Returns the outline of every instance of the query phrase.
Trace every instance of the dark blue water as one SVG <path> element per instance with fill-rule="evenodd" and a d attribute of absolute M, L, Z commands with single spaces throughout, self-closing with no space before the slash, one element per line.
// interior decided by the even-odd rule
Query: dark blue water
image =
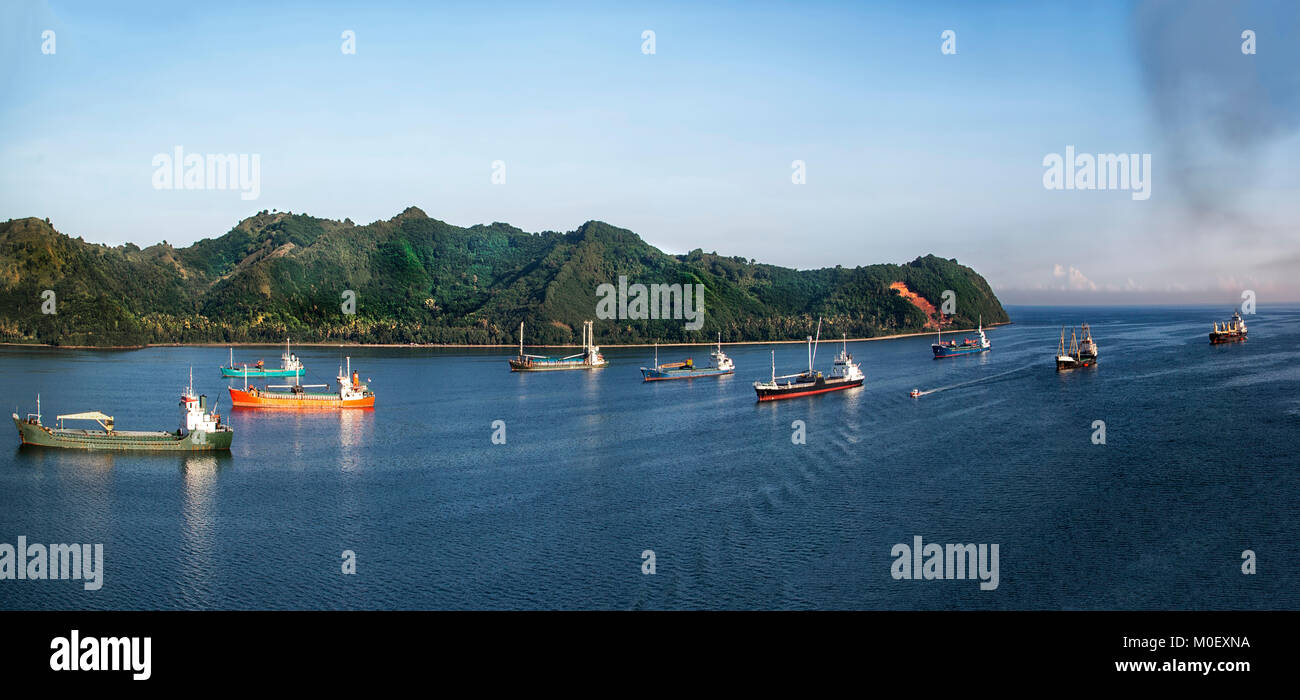
<path fill-rule="evenodd" d="M 72 581 L 0 581 L 2 608 L 298 608 L 1103 608 L 1107 609 L 1300 608 L 1297 487 L 1300 462 L 1300 308 L 1265 307 L 1250 318 L 1251 338 L 1245 345 L 1209 346 L 1206 334 L 1231 309 L 1026 308 L 1011 308 L 1014 325 L 991 330 L 992 353 L 934 361 L 926 337 L 850 344 L 868 375 L 862 390 L 759 405 L 749 384 L 769 373 L 768 345 L 730 348 L 740 370 L 729 378 L 642 385 L 637 368 L 651 361 L 649 350 L 607 349 L 608 370 L 512 375 L 506 350 L 350 349 L 354 364 L 379 394 L 374 412 L 286 414 L 224 410 L 236 431 L 230 456 L 100 455 L 18 447 L 15 432 L 0 458 L 0 542 L 104 543 L 104 588 L 91 593 Z M 192 363 L 197 387 L 229 406 L 217 368 L 228 359 L 225 348 L 164 348 L 113 352 L 0 349 L 5 404 L 25 415 L 39 390 L 45 416 L 95 408 L 114 415 L 122 429 L 175 429 L 178 393 Z M 999 543 L 999 587 L 983 592 L 975 580 L 893 580 L 890 551 L 916 534 L 933 543 Z M 1102 352 L 1099 368 L 1058 375 L 1052 362 L 1061 323 L 1091 322 Z M 301 348 L 312 379 L 332 378 L 340 358 L 337 348 Z M 805 362 L 803 345 L 779 345 L 778 371 L 795 371 Z M 275 362 L 279 350 L 244 348 L 237 356 Z M 341 574 L 341 551 L 357 553 L 357 575 Z M 1258 574 L 1241 574 L 1241 552 L 1257 553 Z M 790 442 L 795 419 L 806 422 L 806 445 Z M 656 574 L 642 575 L 642 551 L 655 551 Z M 495 420 L 506 421 L 506 445 L 490 442 Z M 1106 423 L 1106 445 L 1092 444 L 1094 420 Z M 817 364 L 827 369 L 836 347 L 823 344 Z M 686 353 L 661 348 L 661 362 Z M 910 389 L 940 390 L 912 400 Z"/>

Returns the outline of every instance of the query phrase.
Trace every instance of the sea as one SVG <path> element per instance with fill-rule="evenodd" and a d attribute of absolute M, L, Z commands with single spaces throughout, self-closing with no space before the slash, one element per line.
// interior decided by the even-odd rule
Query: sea
<path fill-rule="evenodd" d="M 318 346 L 294 348 L 308 367 L 307 383 L 332 383 L 346 356 L 378 395 L 374 410 L 308 413 L 232 409 L 219 367 L 229 359 L 225 347 L 157 347 L 134 350 L 0 348 L 3 399 L 20 417 L 34 411 L 38 393 L 46 425 L 59 414 L 98 410 L 114 416 L 119 429 L 176 430 L 180 395 L 190 378 L 235 430 L 230 454 L 115 454 L 21 447 L 15 429 L 0 454 L 0 543 L 102 544 L 103 586 L 89 591 L 80 581 L 7 579 L 0 560 L 0 609 L 1300 609 L 1300 307 L 1260 305 L 1245 343 L 1211 346 L 1206 333 L 1233 310 L 1219 307 L 1007 307 L 1013 323 L 986 330 L 992 351 L 936 361 L 925 336 L 847 343 L 867 375 L 862 389 L 759 404 L 751 384 L 776 372 L 787 375 L 808 366 L 804 344 L 727 346 L 738 368 L 734 376 L 643 384 L 638 368 L 654 362 L 650 348 L 605 348 L 610 365 L 599 371 L 510 373 L 512 350 Z M 1062 331 L 1088 322 L 1101 351 L 1097 367 L 1058 373 L 1053 363 Z M 985 569 L 930 562 L 929 545 L 984 545 Z M 659 347 L 659 360 L 708 362 L 709 347 Z M 279 347 L 235 347 L 235 361 L 279 363 Z M 823 338 L 814 364 L 826 372 L 841 343 Z"/>

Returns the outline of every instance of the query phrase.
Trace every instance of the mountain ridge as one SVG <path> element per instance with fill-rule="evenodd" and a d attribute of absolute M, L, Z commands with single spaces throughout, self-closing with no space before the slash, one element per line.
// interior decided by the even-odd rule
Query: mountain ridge
<path fill-rule="evenodd" d="M 681 320 L 596 320 L 596 338 L 607 344 L 708 341 L 719 332 L 730 341 L 795 340 L 804 337 L 819 316 L 826 319 L 823 335 L 865 337 L 919 332 L 936 321 L 922 310 L 928 303 L 938 308 L 943 290 L 954 290 L 957 313 L 944 317 L 944 325 L 972 325 L 980 318 L 990 326 L 1010 319 L 982 276 L 955 261 L 927 254 L 908 263 L 798 270 L 695 250 L 679 255 L 664 253 L 628 230 L 592 219 L 568 232 L 527 232 L 502 222 L 458 228 L 411 206 L 389 219 L 362 225 L 292 213 L 262 211 L 238 222 L 227 233 L 177 249 L 164 241 L 142 248 L 130 242 L 114 247 L 86 242 L 58 231 L 46 220 L 30 217 L 0 223 L 0 341 L 85 346 L 116 346 L 185 342 L 277 342 L 288 336 L 307 342 L 420 343 L 467 345 L 515 344 L 519 321 L 527 324 L 525 342 L 552 345 L 576 343 L 581 320 L 596 319 L 597 287 L 626 275 L 631 283 L 705 285 L 704 326 L 697 332 L 686 331 Z M 42 313 L 45 291 L 53 289 L 56 314 Z M 344 293 L 355 293 L 355 316 L 343 313 Z M 927 302 L 917 305 L 893 287 L 897 284 Z"/>

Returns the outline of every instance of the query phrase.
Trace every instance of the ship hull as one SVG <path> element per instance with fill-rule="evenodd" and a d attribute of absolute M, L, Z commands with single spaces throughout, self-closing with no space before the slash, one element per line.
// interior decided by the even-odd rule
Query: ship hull
<path fill-rule="evenodd" d="M 734 369 L 725 370 L 713 368 L 706 368 L 690 370 L 678 370 L 674 369 L 666 370 L 642 368 L 643 382 L 691 379 L 702 377 L 716 377 L 734 374 Z"/>
<path fill-rule="evenodd" d="M 305 370 L 267 369 L 252 369 L 222 367 L 221 372 L 223 377 L 232 378 L 242 378 L 246 376 L 251 379 L 262 378 L 305 377 Z"/>
<path fill-rule="evenodd" d="M 254 393 L 234 388 L 228 388 L 233 406 L 240 408 L 299 410 L 331 410 L 374 407 L 375 396 L 366 396 L 356 399 L 343 400 L 336 394 L 307 393 L 297 394 L 261 391 Z"/>
<path fill-rule="evenodd" d="M 840 381 L 835 380 L 797 383 L 771 388 L 755 387 L 758 402 L 774 401 L 821 394 L 859 387 L 865 382 L 862 378 L 854 380 Z"/>
<path fill-rule="evenodd" d="M 1209 339 L 1211 344 L 1223 344 L 1239 342 L 1243 342 L 1247 340 L 1246 334 L 1232 333 L 1220 333 L 1210 332 Z"/>
<path fill-rule="evenodd" d="M 1063 361 L 1059 359 L 1055 362 L 1057 371 L 1066 371 L 1083 368 L 1095 367 L 1097 363 L 1096 358 L 1081 358 L 1081 359 L 1069 361 Z"/>
<path fill-rule="evenodd" d="M 224 451 L 229 450 L 233 439 L 233 431 L 228 429 L 211 432 L 192 432 L 182 436 L 175 433 L 139 431 L 114 431 L 110 433 L 100 430 L 63 430 L 36 425 L 14 417 L 14 422 L 18 430 L 22 444 L 28 446 L 96 451 L 141 452 L 165 452 Z"/>

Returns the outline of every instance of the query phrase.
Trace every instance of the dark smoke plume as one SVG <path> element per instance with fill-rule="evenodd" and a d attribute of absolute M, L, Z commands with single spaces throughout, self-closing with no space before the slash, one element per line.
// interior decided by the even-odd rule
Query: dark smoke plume
<path fill-rule="evenodd" d="M 1134 36 L 1143 82 L 1157 127 L 1164 142 L 1157 184 L 1168 183 L 1185 201 L 1193 214 L 1206 224 L 1251 230 L 1250 213 L 1240 211 L 1239 201 L 1244 191 L 1259 184 L 1262 161 L 1282 141 L 1300 130 L 1300 3 L 1293 0 L 1236 3 L 1223 0 L 1151 0 L 1139 3 L 1134 12 Z M 1248 29 L 1256 33 L 1256 54 L 1243 55 L 1241 33 Z"/>

